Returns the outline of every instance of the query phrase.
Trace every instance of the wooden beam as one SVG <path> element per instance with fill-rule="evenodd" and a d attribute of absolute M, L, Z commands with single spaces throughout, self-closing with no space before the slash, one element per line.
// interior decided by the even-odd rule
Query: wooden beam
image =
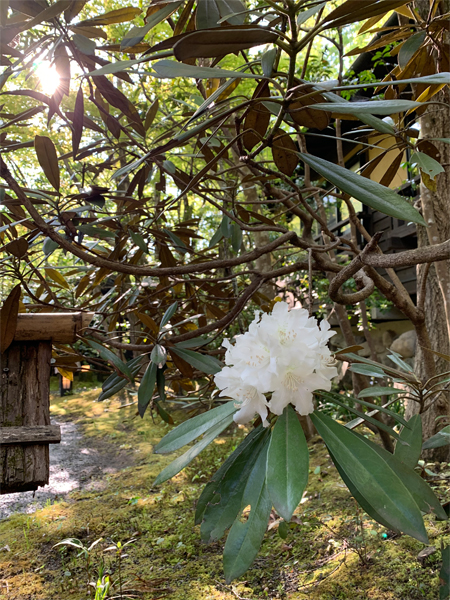
<path fill-rule="evenodd" d="M 59 425 L 51 425 L 47 426 L 0 427 L 0 445 L 23 444 L 60 443 L 61 439 L 61 431 Z"/>
<path fill-rule="evenodd" d="M 19 313 L 14 341 L 33 341 L 50 340 L 57 343 L 74 343 L 82 330 L 87 327 L 92 319 L 93 313 L 85 313 L 78 312 L 74 313 Z"/>

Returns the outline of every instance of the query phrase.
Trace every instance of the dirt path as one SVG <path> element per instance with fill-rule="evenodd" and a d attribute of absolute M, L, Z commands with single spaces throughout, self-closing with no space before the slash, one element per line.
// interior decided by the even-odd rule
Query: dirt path
<path fill-rule="evenodd" d="M 110 443 L 96 439 L 83 437 L 80 428 L 73 422 L 68 422 L 52 419 L 52 424 L 57 424 L 61 426 L 61 444 L 50 444 L 50 478 L 49 485 L 39 489 L 35 492 L 28 492 L 0 495 L 0 520 L 4 519 L 16 512 L 27 513 L 32 513 L 41 508 L 47 503 L 66 496 L 70 491 L 82 489 L 102 489 L 105 484 L 101 479 L 107 474 L 114 473 L 134 463 L 132 454 L 119 450 Z"/>

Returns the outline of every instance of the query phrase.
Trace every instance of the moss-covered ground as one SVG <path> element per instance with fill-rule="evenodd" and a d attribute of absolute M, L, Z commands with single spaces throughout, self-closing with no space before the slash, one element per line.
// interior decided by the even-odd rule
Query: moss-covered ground
<path fill-rule="evenodd" d="M 86 391 L 72 396 L 52 399 L 52 415 L 77 421 L 85 436 L 94 444 L 100 439 L 134 453 L 134 465 L 112 475 L 105 475 L 102 489 L 74 492 L 63 501 L 58 501 L 31 515 L 17 514 L 0 523 L 0 598 L 6 600 L 84 600 L 95 595 L 94 587 L 86 585 L 108 577 L 113 584 L 108 597 L 179 600 L 247 600 L 283 598 L 291 600 L 413 600 L 417 599 L 436 600 L 439 596 L 440 540 L 450 541 L 449 524 L 425 518 L 430 541 L 439 550 L 420 563 L 416 557 L 425 546 L 407 536 L 396 537 L 363 515 L 341 481 L 320 439 L 311 440 L 310 478 L 306 493 L 285 540 L 278 533 L 278 518 L 274 514 L 257 560 L 244 577 L 230 585 L 225 585 L 221 560 L 223 541 L 209 546 L 200 543 L 199 529 L 194 523 L 194 506 L 204 484 L 246 432 L 235 428 L 211 445 L 181 475 L 157 488 L 151 486 L 159 471 L 174 458 L 152 455 L 152 447 L 169 430 L 169 425 L 135 417 L 135 407 L 121 408 L 115 400 L 102 404 L 95 402 L 98 392 Z M 76 538 L 87 548 L 100 539 L 90 550 L 81 553 L 72 546 L 56 544 L 67 538 Z M 442 500 L 448 500 L 448 479 L 440 478 L 436 489 Z M 434 467 L 448 472 L 449 464 Z M 184 416 L 176 413 L 178 422 Z M 96 599 L 104 598 L 99 591 Z"/>

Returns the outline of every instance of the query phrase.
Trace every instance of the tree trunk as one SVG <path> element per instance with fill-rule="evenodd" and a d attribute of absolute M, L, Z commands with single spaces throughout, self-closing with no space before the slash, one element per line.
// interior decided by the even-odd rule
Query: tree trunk
<path fill-rule="evenodd" d="M 417 268 L 417 290 L 421 289 L 422 284 L 425 292 L 423 306 L 425 321 L 431 344 L 431 349 L 444 354 L 450 355 L 450 261 L 441 261 L 432 265 L 428 272 L 423 266 Z M 437 244 L 450 239 L 450 145 L 432 140 L 440 154 L 440 162 L 446 171 L 436 176 L 436 191 L 431 191 L 422 179 L 420 186 L 420 198 L 423 214 L 428 227 L 417 226 L 418 243 L 419 247 Z M 420 119 L 421 131 L 421 138 L 441 138 L 449 135 L 450 127 L 450 113 L 448 108 L 450 100 L 450 93 L 447 88 L 432 98 L 447 105 L 431 105 Z M 449 417 L 450 399 L 450 390 L 439 396 L 430 409 L 422 415 L 423 429 L 423 438 L 427 439 L 439 431 L 446 423 L 443 417 Z M 418 345 L 416 354 L 415 371 L 422 380 L 428 379 L 429 374 L 425 366 L 424 355 L 425 351 Z M 444 461 L 450 461 L 450 445 L 426 452 L 425 459 Z M 429 0 L 416 0 L 416 6 L 421 16 L 425 19 L 430 9 Z M 441 373 L 450 370 L 450 362 L 435 356 L 436 373 Z M 407 406 L 407 416 L 418 410 L 415 406 Z M 444 9 L 448 10 L 450 3 L 446 0 Z"/>
<path fill-rule="evenodd" d="M 423 267 L 417 268 L 417 285 L 420 290 L 424 277 L 428 277 L 423 287 L 425 294 L 423 307 L 426 327 L 431 341 L 431 349 L 450 356 L 450 260 L 432 264 L 427 274 Z M 429 228 L 417 226 L 418 246 L 421 247 L 442 242 L 450 238 L 450 196 L 448 191 L 450 184 L 450 145 L 442 143 L 433 142 L 441 153 L 441 163 L 446 165 L 446 172 L 438 175 L 436 179 L 436 192 L 431 191 L 421 182 L 420 188 L 422 211 Z M 435 106 L 421 117 L 421 131 L 423 137 L 442 137 L 448 134 L 450 127 L 450 118 L 448 108 Z M 449 416 L 449 392 L 440 395 L 430 409 L 423 414 L 423 429 L 424 439 L 428 439 L 446 424 L 443 419 L 435 420 L 439 417 Z M 427 375 L 424 363 L 424 351 L 418 343 L 415 368 L 417 375 L 422 379 L 426 379 Z M 446 461 L 450 460 L 449 445 L 428 452 L 428 459 Z M 436 372 L 441 373 L 449 370 L 450 362 L 435 356 Z M 440 92 L 438 100 L 449 103 L 450 94 Z"/>

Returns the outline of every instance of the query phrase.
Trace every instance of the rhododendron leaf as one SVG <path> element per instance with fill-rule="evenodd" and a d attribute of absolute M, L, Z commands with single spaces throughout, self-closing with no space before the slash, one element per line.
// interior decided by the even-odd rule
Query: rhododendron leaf
<path fill-rule="evenodd" d="M 170 351 L 173 352 L 192 366 L 197 369 L 208 374 L 214 374 L 220 372 L 224 365 L 216 358 L 206 355 L 201 354 L 192 350 L 182 349 L 173 346 Z"/>
<path fill-rule="evenodd" d="M 153 451 L 158 454 L 167 454 L 175 451 L 192 441 L 215 426 L 225 418 L 233 414 L 237 409 L 233 402 L 227 402 L 222 405 L 188 420 L 182 423 L 174 429 L 171 430 L 157 445 Z"/>
<path fill-rule="evenodd" d="M 160 326 L 161 328 L 165 326 L 170 320 L 175 313 L 178 307 L 178 303 L 174 302 L 166 311 L 163 316 L 161 320 Z"/>
<path fill-rule="evenodd" d="M 375 419 L 370 415 L 359 410 L 353 407 L 351 407 L 334 399 L 333 402 L 334 402 L 343 408 L 345 408 L 359 417 L 364 420 L 376 427 L 385 431 L 394 438 L 398 440 L 400 436 L 397 432 L 387 425 L 381 421 Z"/>
<path fill-rule="evenodd" d="M 358 364 L 352 364 L 349 368 L 349 370 L 359 374 L 363 374 L 364 375 L 378 378 L 382 378 L 386 377 L 386 374 L 381 368 L 368 365 Z"/>
<path fill-rule="evenodd" d="M 379 386 L 373 386 L 363 390 L 358 394 L 358 398 L 373 397 L 378 397 L 384 395 L 405 394 L 407 390 L 403 390 L 398 388 Z"/>
<path fill-rule="evenodd" d="M 202 439 L 181 456 L 176 459 L 165 468 L 157 477 L 153 484 L 154 485 L 158 485 L 173 477 L 186 467 L 191 461 L 225 429 L 230 425 L 233 420 L 232 414 L 223 419 L 214 427 L 207 432 Z"/>
<path fill-rule="evenodd" d="M 402 462 L 394 455 L 358 433 L 354 433 L 364 444 L 377 452 L 401 480 L 410 493 L 422 513 L 434 513 L 440 521 L 449 519 L 438 499 L 431 488 L 421 476 L 409 466 Z"/>
<path fill-rule="evenodd" d="M 403 427 L 399 439 L 409 445 L 402 444 L 397 441 L 394 454 L 401 462 L 412 468 L 414 468 L 419 460 L 422 448 L 422 422 L 420 414 L 416 414 L 408 420 L 408 427 Z"/>
<path fill-rule="evenodd" d="M 156 363 L 150 362 L 141 381 L 138 391 L 138 409 L 139 415 L 143 418 L 146 410 L 152 398 L 156 382 L 157 377 L 158 367 Z"/>
<path fill-rule="evenodd" d="M 362 393 L 358 396 L 358 400 L 352 396 L 346 395 L 344 396 L 340 394 L 333 392 L 326 392 L 319 389 L 316 393 L 332 401 L 335 399 L 341 402 L 345 399 L 349 400 L 356 404 L 360 404 L 374 410 L 385 413 L 403 425 L 408 427 L 407 421 L 397 413 L 388 409 L 384 406 L 381 406 L 361 399 Z M 379 387 L 378 389 L 382 390 L 386 388 Z M 369 413 L 369 416 L 372 416 L 372 413 Z M 374 390 L 377 386 L 373 386 Z M 401 393 L 405 393 L 404 391 Z"/>
<path fill-rule="evenodd" d="M 327 446 L 346 475 L 358 492 L 375 510 L 385 521 L 390 523 L 393 528 L 401 531 L 427 544 L 428 540 L 420 510 L 407 486 L 386 461 L 367 441 L 322 413 L 316 411 L 310 415 L 313 423 Z"/>
<path fill-rule="evenodd" d="M 231 528 L 224 548 L 223 561 L 226 582 L 229 583 L 244 573 L 250 567 L 258 552 L 267 528 L 272 506 L 266 484 L 266 465 L 268 444 L 266 443 L 253 467 L 242 497 L 241 511 L 250 505 L 251 509 L 246 521 L 242 522 L 238 516 Z"/>
<path fill-rule="evenodd" d="M 393 190 L 382 185 L 376 181 L 372 181 L 345 168 L 318 157 L 307 154 L 298 154 L 303 161 L 330 182 L 342 191 L 359 200 L 364 204 L 389 216 L 404 220 L 411 221 L 426 226 L 426 223 L 421 215 L 409 202 L 399 195 Z"/>
<path fill-rule="evenodd" d="M 202 496 L 199 502 L 201 506 L 196 517 L 199 521 L 203 518 L 201 526 L 201 537 L 203 542 L 210 542 L 220 539 L 231 526 L 242 508 L 242 497 L 254 465 L 264 447 L 270 431 L 261 427 L 248 436 L 249 440 L 242 444 L 244 446 L 240 452 L 234 451 L 232 458 L 226 469 L 219 469 L 209 488 L 205 490 L 205 496 Z"/>
<path fill-rule="evenodd" d="M 391 350 L 390 349 L 390 353 L 387 358 L 388 358 L 394 363 L 401 369 L 409 373 L 413 374 L 415 372 L 409 364 L 402 360 L 401 355 Z"/>
<path fill-rule="evenodd" d="M 117 393 L 126 386 L 128 382 L 127 379 L 115 373 L 113 373 L 103 382 L 102 391 L 97 401 L 104 401 Z M 143 357 L 142 355 L 127 362 L 128 367 L 134 377 L 137 375 L 141 367 L 141 361 Z"/>
<path fill-rule="evenodd" d="M 195 525 L 202 523 L 203 517 L 208 504 L 212 502 L 215 495 L 217 494 L 215 500 L 219 502 L 224 499 L 229 483 L 235 481 L 237 473 L 242 473 L 242 469 L 249 461 L 250 456 L 258 454 L 254 452 L 255 444 L 269 431 L 260 426 L 252 430 L 216 472 L 211 479 L 205 486 L 197 503 L 195 517 Z M 236 473 L 232 471 L 236 470 Z"/>
<path fill-rule="evenodd" d="M 332 453 L 328 448 L 329 453 L 332 460 L 335 465 L 338 472 L 351 494 L 365 512 L 376 521 L 388 529 L 395 531 L 396 533 L 400 533 L 400 530 L 396 529 L 390 522 L 384 519 L 364 497 L 358 491 L 339 464 Z"/>
<path fill-rule="evenodd" d="M 134 380 L 132 373 L 129 368 L 129 365 L 125 364 L 119 357 L 110 350 L 102 345 L 96 342 L 91 340 L 87 340 L 87 343 L 98 352 L 101 357 L 106 361 L 112 364 L 117 369 L 125 375 L 130 381 Z"/>
<path fill-rule="evenodd" d="M 436 434 L 431 437 L 424 442 L 422 449 L 432 449 L 441 447 L 450 444 L 450 425 L 445 427 Z"/>
<path fill-rule="evenodd" d="M 294 511 L 300 502 L 308 481 L 309 467 L 309 452 L 303 430 L 296 413 L 290 404 L 288 405 L 276 422 L 272 434 L 267 459 L 267 486 L 271 500 L 276 511 L 286 521 L 290 521 Z"/>

